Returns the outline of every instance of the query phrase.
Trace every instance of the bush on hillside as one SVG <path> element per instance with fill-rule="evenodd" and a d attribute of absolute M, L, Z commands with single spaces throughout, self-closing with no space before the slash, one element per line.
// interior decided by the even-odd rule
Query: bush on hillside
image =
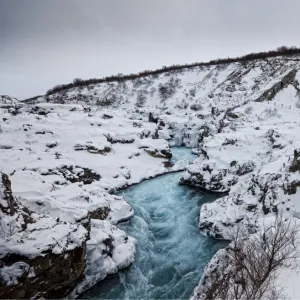
<path fill-rule="evenodd" d="M 128 80 L 132 80 L 152 75 L 153 78 L 157 78 L 161 74 L 176 72 L 188 68 L 199 67 L 213 65 L 220 65 L 235 62 L 244 62 L 253 60 L 258 59 L 262 59 L 279 56 L 286 56 L 291 55 L 300 54 L 300 49 L 295 46 L 288 47 L 282 46 L 274 50 L 249 54 L 241 57 L 218 59 L 212 60 L 208 62 L 201 62 L 182 65 L 177 65 L 165 66 L 160 69 L 154 70 L 146 70 L 142 72 L 135 74 L 131 74 L 125 75 L 119 74 L 102 78 L 99 79 L 95 78 L 84 80 L 78 78 L 74 79 L 72 83 L 60 85 L 57 85 L 47 91 L 46 94 L 47 95 L 53 94 L 65 90 L 80 86 L 87 86 L 91 84 L 97 84 L 107 82 L 119 82 Z"/>
<path fill-rule="evenodd" d="M 145 104 L 147 99 L 146 94 L 144 91 L 140 91 L 137 96 L 136 106 L 139 107 L 143 107 Z"/>
<path fill-rule="evenodd" d="M 245 109 L 245 111 L 243 111 L 247 114 L 251 114 L 253 110 L 253 107 L 250 105 L 248 105 Z"/>
<path fill-rule="evenodd" d="M 198 111 L 203 109 L 203 106 L 198 102 L 191 104 L 190 107 L 191 110 Z"/>
<path fill-rule="evenodd" d="M 230 299 L 234 300 L 245 299 L 262 299 L 275 300 L 284 299 L 282 287 L 278 283 L 278 270 L 284 268 L 296 269 L 298 266 L 298 254 L 297 249 L 300 245 L 299 236 L 299 227 L 295 219 L 291 217 L 287 220 L 279 215 L 274 223 L 264 228 L 261 232 L 251 236 L 250 238 L 244 238 L 239 230 L 233 235 L 231 244 L 225 249 L 218 252 L 215 259 L 218 263 L 217 267 L 210 274 L 206 279 L 205 284 L 205 290 L 199 291 L 195 298 L 208 299 Z M 204 292 L 206 297 L 202 297 Z"/>

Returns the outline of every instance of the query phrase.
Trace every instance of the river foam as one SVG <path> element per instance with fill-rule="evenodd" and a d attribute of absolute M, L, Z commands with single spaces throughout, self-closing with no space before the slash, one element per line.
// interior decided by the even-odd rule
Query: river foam
<path fill-rule="evenodd" d="M 205 267 L 216 251 L 225 244 L 200 234 L 198 229 L 199 211 L 201 204 L 216 200 L 216 196 L 189 187 L 177 185 L 182 173 L 172 173 L 148 180 L 120 192 L 129 202 L 134 209 L 135 215 L 130 221 L 120 224 L 120 228 L 137 239 L 137 250 L 135 262 L 127 269 L 120 272 L 113 277 L 100 282 L 84 294 L 82 298 L 101 299 L 184 299 L 190 297 L 202 274 Z M 192 160 L 194 157 L 188 148 L 173 148 L 173 161 L 184 159 Z"/>

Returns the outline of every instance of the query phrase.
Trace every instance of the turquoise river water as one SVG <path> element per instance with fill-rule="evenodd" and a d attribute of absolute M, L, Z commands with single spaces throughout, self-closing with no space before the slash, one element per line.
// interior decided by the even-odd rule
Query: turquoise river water
<path fill-rule="evenodd" d="M 132 206 L 135 213 L 133 218 L 127 222 L 117 225 L 137 240 L 137 250 L 135 262 L 128 268 L 121 271 L 116 275 L 97 284 L 80 297 L 88 299 L 186 299 L 190 298 L 201 277 L 204 268 L 216 251 L 225 245 L 223 242 L 201 235 L 198 228 L 199 212 L 201 205 L 215 200 L 217 196 L 205 193 L 198 189 L 177 184 L 183 172 L 165 175 L 145 181 L 120 192 Z M 187 159 L 192 161 L 195 157 L 188 148 L 172 148 L 173 162 L 182 159 Z"/>

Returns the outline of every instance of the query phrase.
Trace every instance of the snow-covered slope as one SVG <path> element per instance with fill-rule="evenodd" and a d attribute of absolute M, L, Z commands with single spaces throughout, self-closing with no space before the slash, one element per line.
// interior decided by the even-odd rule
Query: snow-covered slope
<path fill-rule="evenodd" d="M 167 111 L 175 108 L 180 111 L 185 111 L 200 110 L 200 104 L 206 112 L 207 106 L 209 113 L 211 106 L 217 107 L 222 110 L 249 101 L 259 100 L 262 94 L 282 80 L 289 74 L 292 80 L 299 65 L 299 56 L 291 56 L 289 57 L 280 57 L 258 60 L 208 66 L 197 67 L 172 71 L 157 75 L 148 76 L 132 80 L 96 84 L 83 87 L 74 88 L 36 99 L 36 101 L 44 101 L 63 103 L 73 102 L 96 104 L 100 106 L 108 106 L 128 108 L 151 109 L 157 107 L 164 111 Z"/>
<path fill-rule="evenodd" d="M 202 232 L 218 238 L 229 238 L 232 230 L 241 225 L 251 234 L 258 230 L 265 219 L 283 210 L 286 217 L 296 215 L 300 209 L 298 202 L 300 179 L 300 140 L 299 136 L 300 110 L 299 92 L 300 66 L 300 56 L 290 56 L 183 69 L 131 80 L 104 83 L 74 88 L 20 103 L 15 100 L 2 99 L 0 134 L 0 170 L 10 176 L 14 193 L 22 204 L 38 215 L 45 214 L 71 224 L 82 224 L 87 228 L 91 238 L 87 244 L 88 257 L 96 259 L 88 262 L 85 279 L 78 286 L 78 292 L 133 261 L 134 241 L 110 226 L 131 217 L 133 213 L 125 199 L 109 194 L 114 190 L 166 172 L 179 170 L 186 166 L 186 170 L 181 180 L 182 184 L 194 185 L 210 191 L 228 193 L 215 202 L 202 206 L 199 225 Z M 172 166 L 169 161 L 170 155 L 169 147 L 174 145 L 195 148 L 200 157 L 190 166 L 182 162 Z M 93 262 L 100 257 L 104 262 L 98 275 L 92 270 Z M 102 251 L 103 246 L 120 254 L 115 256 Z M 103 242 L 107 233 L 113 242 Z"/>
<path fill-rule="evenodd" d="M 203 66 L 170 71 L 157 75 L 152 75 L 132 80 L 119 81 L 95 84 L 73 88 L 49 95 L 36 98 L 30 102 L 40 102 L 94 104 L 102 108 L 113 108 L 131 111 L 148 117 L 149 112 L 153 112 L 154 120 L 158 115 L 162 126 L 166 124 L 170 135 L 165 137 L 173 145 L 184 145 L 197 148 L 199 140 L 201 141 L 206 134 L 217 132 L 222 126 L 222 121 L 225 111 L 252 101 L 262 101 L 273 98 L 277 92 L 288 85 L 292 85 L 297 90 L 297 71 L 300 65 L 299 56 L 291 56 L 279 57 L 217 65 Z"/>
<path fill-rule="evenodd" d="M 234 224 L 244 222 L 253 226 L 262 218 L 270 212 L 275 212 L 281 209 L 288 211 L 299 211 L 299 206 L 296 194 L 300 179 L 298 160 L 300 143 L 299 135 L 300 115 L 299 100 L 296 89 L 291 85 L 278 93 L 273 100 L 247 105 L 237 108 L 230 113 L 233 115 L 225 117 L 223 131 L 207 138 L 202 144 L 200 157 L 191 165 L 187 169 L 182 181 L 184 183 L 197 185 L 205 189 L 218 192 L 229 192 L 229 195 L 219 199 L 213 203 L 202 206 L 200 226 L 203 230 L 212 234 L 216 233 L 226 238 L 228 237 L 228 232 Z"/>

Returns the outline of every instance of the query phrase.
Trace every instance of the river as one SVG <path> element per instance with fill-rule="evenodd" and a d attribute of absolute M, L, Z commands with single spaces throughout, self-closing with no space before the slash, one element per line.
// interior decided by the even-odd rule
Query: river
<path fill-rule="evenodd" d="M 96 299 L 189 299 L 194 289 L 198 283 L 204 268 L 216 251 L 225 245 L 224 243 L 201 235 L 198 228 L 199 212 L 201 205 L 215 200 L 217 196 L 203 192 L 198 189 L 177 184 L 183 173 L 179 172 L 165 175 L 145 181 L 120 192 L 133 207 L 135 214 L 130 221 L 117 225 L 137 240 L 137 250 L 135 262 L 127 269 L 120 271 L 117 275 L 100 282 L 83 294 L 81 298 Z M 188 148 L 172 148 L 173 160 L 185 159 L 193 160 L 195 157 Z"/>

